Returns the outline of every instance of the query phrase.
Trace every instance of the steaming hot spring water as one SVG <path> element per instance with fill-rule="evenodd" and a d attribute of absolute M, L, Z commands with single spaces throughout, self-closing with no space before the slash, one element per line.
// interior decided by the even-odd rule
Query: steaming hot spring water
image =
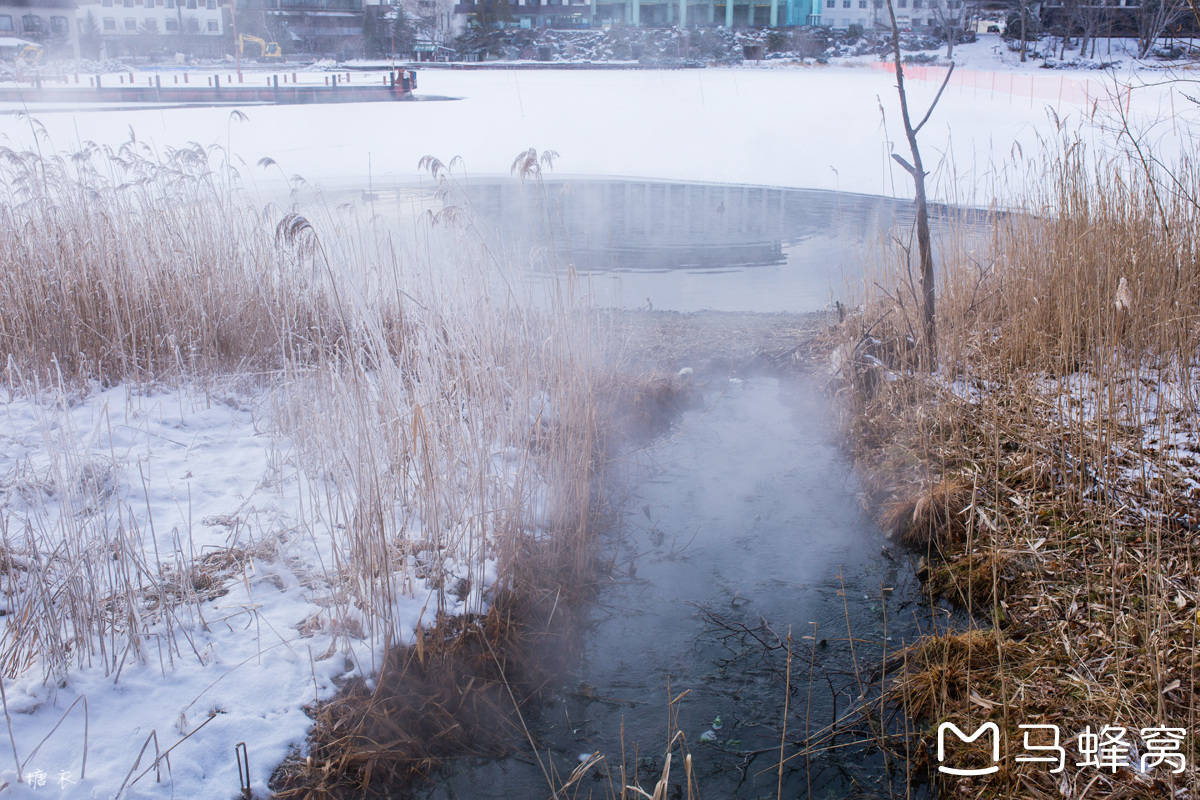
<path fill-rule="evenodd" d="M 713 372 L 698 364 L 682 371 L 696 385 L 698 400 L 633 459 L 635 478 L 620 530 L 610 533 L 617 569 L 594 603 L 577 674 L 565 679 L 556 702 L 523 716 L 541 757 L 454 763 L 421 795 L 430 799 L 544 797 L 548 792 L 544 769 L 564 778 L 592 753 L 602 753 L 617 772 L 624 740 L 628 772 L 652 789 L 661 772 L 670 700 L 687 693 L 670 711 L 689 742 L 702 797 L 775 797 L 786 679 L 781 639 L 794 639 L 787 738 L 794 742 L 815 734 L 860 705 L 860 680 L 889 653 L 954 613 L 923 603 L 907 554 L 891 547 L 863 510 L 852 469 L 834 440 L 828 399 L 809 377 Z M 462 189 L 479 225 L 515 253 L 546 246 L 574 265 L 599 305 L 656 312 L 762 312 L 826 315 L 832 298 L 844 298 L 881 242 L 910 226 L 909 204 L 861 195 L 737 186 L 603 180 L 548 181 L 537 195 L 514 179 L 472 180 Z M 784 796 L 865 797 L 905 784 L 904 765 L 861 743 L 851 730 L 823 741 L 821 752 L 789 759 L 783 772 Z M 403 220 L 441 207 L 429 188 L 342 188 L 339 199 Z M 671 783 L 686 780 L 677 765 Z"/>

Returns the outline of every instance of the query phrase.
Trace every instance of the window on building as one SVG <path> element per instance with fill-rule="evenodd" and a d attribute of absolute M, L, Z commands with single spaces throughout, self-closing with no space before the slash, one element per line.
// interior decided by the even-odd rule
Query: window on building
<path fill-rule="evenodd" d="M 104 18 L 103 21 L 103 30 L 109 32 L 115 32 L 117 28 L 116 24 L 116 20 L 113 18 Z"/>
<path fill-rule="evenodd" d="M 123 6 L 127 8 L 131 8 L 134 7 L 134 0 L 123 0 Z"/>
<path fill-rule="evenodd" d="M 179 20 L 173 19 L 167 16 L 167 31 L 171 33 L 179 33 Z"/>
<path fill-rule="evenodd" d="M 136 32 L 137 28 L 137 20 L 134 18 L 124 18 L 124 30 L 128 32 Z"/>
<path fill-rule="evenodd" d="M 187 8 L 190 10 L 195 10 L 197 7 L 197 0 L 187 0 Z"/>
<path fill-rule="evenodd" d="M 51 32 L 58 34 L 63 34 L 68 33 L 68 18 L 64 16 L 51 16 Z"/>
<path fill-rule="evenodd" d="M 102 0 L 102 6 L 105 7 L 112 7 L 113 5 L 113 0 Z"/>
<path fill-rule="evenodd" d="M 12 32 L 13 28 L 13 20 L 11 15 L 0 15 L 0 31 Z"/>
<path fill-rule="evenodd" d="M 898 8 L 906 8 L 907 6 L 907 0 L 898 0 L 897 5 Z"/>
<path fill-rule="evenodd" d="M 40 16 L 30 14 L 22 17 L 22 27 L 25 32 L 30 33 L 40 32 L 42 29 L 42 20 Z"/>
<path fill-rule="evenodd" d="M 827 8 L 836 8 L 836 0 L 827 0 Z"/>
<path fill-rule="evenodd" d="M 146 18 L 143 22 L 143 29 L 148 33 L 156 33 L 158 29 L 156 18 Z"/>
<path fill-rule="evenodd" d="M 877 9 L 881 9 L 883 5 L 883 0 L 874 0 L 874 8 Z"/>
<path fill-rule="evenodd" d="M 860 9 L 864 9 L 868 8 L 868 5 L 867 0 L 859 0 L 858 8 Z"/>
<path fill-rule="evenodd" d="M 206 0 L 206 8 L 210 10 L 217 10 L 217 0 Z"/>
<path fill-rule="evenodd" d="M 207 22 L 208 31 L 214 33 L 218 32 L 218 21 L 209 19 Z"/>
<path fill-rule="evenodd" d="M 851 7 L 851 0 L 843 0 L 842 6 L 845 10 Z"/>
<path fill-rule="evenodd" d="M 912 9 L 920 9 L 922 6 L 922 0 L 912 0 Z"/>
<path fill-rule="evenodd" d="M 176 6 L 174 0 L 165 0 L 164 5 L 165 9 L 172 9 Z"/>

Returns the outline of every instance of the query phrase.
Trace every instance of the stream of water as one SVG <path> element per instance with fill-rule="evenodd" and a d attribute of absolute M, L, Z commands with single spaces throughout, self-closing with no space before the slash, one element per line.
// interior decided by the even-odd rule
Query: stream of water
<path fill-rule="evenodd" d="M 542 764 L 514 759 L 451 769 L 428 798 L 507 798 L 548 796 L 543 768 L 566 777 L 585 753 L 600 752 L 620 769 L 623 736 L 630 774 L 637 762 L 643 785 L 651 788 L 661 770 L 668 725 L 668 697 L 688 693 L 676 706 L 676 724 L 688 737 L 703 798 L 775 797 L 786 679 L 781 651 L 767 652 L 758 638 L 775 645 L 790 632 L 800 654 L 792 666 L 788 740 L 801 741 L 848 712 L 860 694 L 856 665 L 863 675 L 929 623 L 912 570 L 900 553 L 882 553 L 883 537 L 860 508 L 853 474 L 831 436 L 823 398 L 805 381 L 763 377 L 712 383 L 704 389 L 704 406 L 685 413 L 636 468 L 643 475 L 630 502 L 617 557 L 627 575 L 600 591 L 578 681 L 558 703 L 525 719 L 540 745 Z M 849 733 L 825 744 L 836 747 L 810 759 L 793 758 L 784 770 L 784 796 L 831 798 L 886 796 L 887 785 L 903 785 L 903 764 L 889 763 Z M 858 645 L 851 655 L 850 632 Z M 798 749 L 786 744 L 785 757 Z"/>
<path fill-rule="evenodd" d="M 885 797 L 891 789 L 922 797 L 921 787 L 908 787 L 903 762 L 889 759 L 850 729 L 822 740 L 821 752 L 797 757 L 799 744 L 857 707 L 870 669 L 930 625 L 931 615 L 948 613 L 924 604 L 906 554 L 892 549 L 862 509 L 853 472 L 834 441 L 826 397 L 806 378 L 765 377 L 713 379 L 699 387 L 702 400 L 628 466 L 634 479 L 624 518 L 608 544 L 619 576 L 601 589 L 583 643 L 584 656 L 578 674 L 551 707 L 528 711 L 525 721 L 539 748 L 538 757 L 455 763 L 422 796 L 430 800 L 546 797 L 589 753 L 603 753 L 614 777 L 623 763 L 650 790 L 655 785 L 672 722 L 687 735 L 702 798 L 775 798 L 781 779 L 785 797 Z M 515 252 L 533 252 L 526 272 L 536 280 L 541 262 L 571 263 L 588 281 L 600 305 L 662 310 L 815 311 L 862 277 L 875 246 L 908 230 L 908 205 L 886 199 L 793 190 L 607 180 L 550 182 L 537 189 L 500 179 L 473 181 L 457 199 L 472 209 L 480 229 Z M 359 190 L 344 195 L 380 214 L 411 218 L 439 207 L 428 189 Z M 789 693 L 783 643 L 790 634 L 795 645 Z M 578 796 L 606 796 L 605 788 L 585 783 Z M 777 769 L 782 739 L 786 764 L 781 778 Z M 682 793 L 683 772 L 676 766 L 674 782 Z M 782 734 L 786 698 L 788 733 Z"/>

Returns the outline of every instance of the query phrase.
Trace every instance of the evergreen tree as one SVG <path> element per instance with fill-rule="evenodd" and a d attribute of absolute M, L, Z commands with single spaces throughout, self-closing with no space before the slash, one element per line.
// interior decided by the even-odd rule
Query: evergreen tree
<path fill-rule="evenodd" d="M 86 15 L 79 23 L 81 57 L 95 59 L 99 58 L 101 32 L 100 27 L 90 8 Z"/>
<path fill-rule="evenodd" d="M 363 32 L 364 48 L 364 56 L 369 59 L 377 59 L 385 56 L 389 50 L 389 45 L 387 41 L 387 29 L 381 14 L 375 12 L 383 10 L 384 6 L 364 6 Z"/>
<path fill-rule="evenodd" d="M 406 13 L 402 5 L 395 5 L 391 22 L 391 40 L 389 44 L 389 49 L 392 54 L 398 56 L 411 56 L 414 35 Z"/>

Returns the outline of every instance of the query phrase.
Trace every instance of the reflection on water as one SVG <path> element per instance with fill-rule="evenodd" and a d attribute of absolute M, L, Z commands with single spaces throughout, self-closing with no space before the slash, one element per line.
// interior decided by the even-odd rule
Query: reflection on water
<path fill-rule="evenodd" d="M 894 237 L 908 238 L 912 224 L 911 202 L 878 197 L 812 190 L 608 179 L 553 180 L 541 183 L 495 178 L 463 180 L 453 200 L 438 200 L 432 191 L 405 187 L 373 191 L 367 201 L 361 187 L 340 193 L 342 198 L 369 205 L 374 214 L 412 220 L 420 211 L 439 211 L 449 202 L 470 209 L 486 234 L 535 274 L 551 265 L 571 264 L 586 279 L 601 305 L 683 311 L 709 309 L 728 311 L 799 312 L 819 309 L 834 299 L 849 300 L 847 287 L 861 282 L 865 265 L 876 260 L 882 244 Z M 949 217 L 947 208 L 934 208 L 935 236 L 938 220 Z M 978 223 L 981 213 L 955 212 L 957 216 Z"/>

